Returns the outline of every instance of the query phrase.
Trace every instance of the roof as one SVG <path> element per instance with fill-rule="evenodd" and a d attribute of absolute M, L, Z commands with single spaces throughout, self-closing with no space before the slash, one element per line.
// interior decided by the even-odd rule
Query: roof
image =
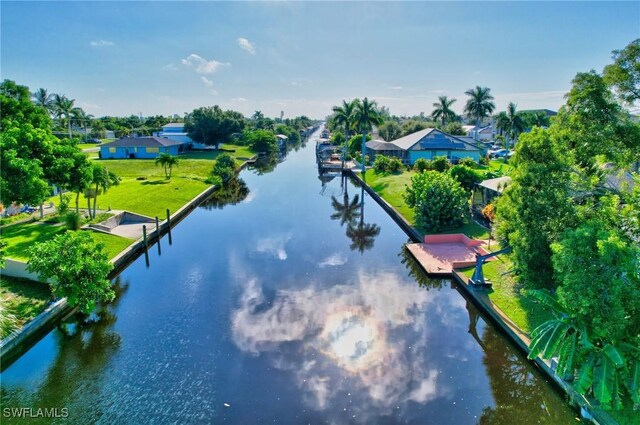
<path fill-rule="evenodd" d="M 511 178 L 508 176 L 504 176 L 502 177 L 485 180 L 479 183 L 478 182 L 478 186 L 486 188 L 495 192 L 501 193 L 507 185 L 511 182 Z"/>
<path fill-rule="evenodd" d="M 99 147 L 165 147 L 179 145 L 183 144 L 186 142 L 177 141 L 166 138 L 158 137 L 152 136 L 154 137 L 127 137 L 111 142 L 103 144 Z"/>
<path fill-rule="evenodd" d="M 282 134 L 280 134 L 276 135 L 277 138 L 282 139 L 288 139 L 288 137 L 287 136 Z"/>
<path fill-rule="evenodd" d="M 163 125 L 162 128 L 183 128 L 185 125 L 185 123 L 170 123 Z"/>
<path fill-rule="evenodd" d="M 455 136 L 450 135 L 434 128 L 428 128 L 408 135 L 391 142 L 403 150 L 408 150 L 420 142 L 421 150 L 480 150 L 476 145 L 463 140 Z"/>
<path fill-rule="evenodd" d="M 378 151 L 387 151 L 404 150 L 391 142 L 387 142 L 383 140 L 372 140 L 367 142 L 366 143 L 366 147 L 373 150 Z"/>

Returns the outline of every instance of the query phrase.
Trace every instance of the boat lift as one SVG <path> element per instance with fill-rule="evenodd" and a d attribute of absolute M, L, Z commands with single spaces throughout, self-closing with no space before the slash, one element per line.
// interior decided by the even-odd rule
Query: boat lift
<path fill-rule="evenodd" d="M 512 249 L 511 247 L 507 247 L 502 249 L 485 255 L 481 255 L 476 253 L 476 264 L 475 269 L 473 275 L 469 280 L 474 287 L 484 287 L 491 286 L 490 282 L 485 280 L 483 272 L 483 265 L 489 258 L 505 253 L 509 253 Z"/>

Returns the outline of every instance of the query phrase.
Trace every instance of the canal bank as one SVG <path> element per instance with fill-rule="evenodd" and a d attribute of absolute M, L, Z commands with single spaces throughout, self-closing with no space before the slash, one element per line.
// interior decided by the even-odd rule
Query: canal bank
<path fill-rule="evenodd" d="M 474 288 L 467 277 L 462 273 L 454 269 L 452 276 L 466 296 L 470 298 L 475 306 L 486 315 L 497 328 L 524 354 L 528 356 L 530 352 L 529 347 L 531 341 L 528 335 L 517 326 L 505 313 L 492 303 L 486 293 L 484 288 Z M 531 360 L 546 377 L 548 381 L 554 384 L 558 390 L 564 393 L 572 405 L 580 408 L 582 417 L 596 424 L 607 425 L 617 425 L 617 421 L 612 418 L 608 413 L 596 407 L 582 395 L 577 392 L 570 384 L 556 375 L 551 362 L 540 357 Z M 399 212 L 372 189 L 360 175 L 352 170 L 348 170 L 349 175 L 359 182 L 378 204 L 384 209 L 415 243 L 422 243 L 422 236 Z"/>
<path fill-rule="evenodd" d="M 346 179 L 322 180 L 314 172 L 314 151 L 308 146 L 290 154 L 276 168 L 248 169 L 240 174 L 242 182 L 223 198 L 204 202 L 172 229 L 173 244 L 149 250 L 150 266 L 140 256 L 116 277 L 117 300 L 100 308 L 89 322 L 70 319 L 51 331 L 2 373 L 2 407 L 60 406 L 69 408 L 69 420 L 76 423 L 109 422 L 251 423 L 277 421 L 281 423 L 403 423 L 474 424 L 536 423 L 552 425 L 574 423 L 574 414 L 532 365 L 446 280 L 428 278 L 404 251 L 407 236 L 364 190 Z"/>

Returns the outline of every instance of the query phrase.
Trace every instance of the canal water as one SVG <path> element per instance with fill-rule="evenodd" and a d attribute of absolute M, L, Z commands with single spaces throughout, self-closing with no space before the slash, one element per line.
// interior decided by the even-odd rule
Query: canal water
<path fill-rule="evenodd" d="M 173 230 L 171 246 L 166 235 L 161 241 L 161 256 L 155 245 L 149 249 L 149 265 L 142 255 L 117 278 L 118 298 L 84 321 L 73 318 L 55 328 L 1 374 L 3 423 L 21 422 L 7 417 L 5 408 L 40 408 L 57 409 L 58 418 L 31 419 L 25 423 L 89 423 L 372 424 L 574 424 L 574 414 L 540 374 L 491 326 L 448 280 L 429 279 L 402 249 L 408 238 L 379 206 L 353 182 L 318 178 L 312 137 L 307 146 L 289 153 L 284 161 L 243 171 L 239 180 L 194 211 Z"/>

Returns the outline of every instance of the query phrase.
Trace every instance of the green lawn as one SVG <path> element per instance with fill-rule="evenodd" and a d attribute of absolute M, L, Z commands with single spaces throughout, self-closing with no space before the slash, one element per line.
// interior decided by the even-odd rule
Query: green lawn
<path fill-rule="evenodd" d="M 403 196 L 407 186 L 411 184 L 411 177 L 417 173 L 414 171 L 408 171 L 398 174 L 378 174 L 373 171 L 366 172 L 366 181 L 369 186 L 392 206 L 415 227 L 415 216 L 413 210 L 405 204 Z M 460 227 L 441 232 L 439 233 L 462 233 L 473 238 L 485 239 L 489 238 L 490 231 L 472 221 L 468 216 L 464 225 Z M 424 234 L 432 233 L 424 229 L 417 227 L 418 231 Z"/>
<path fill-rule="evenodd" d="M 551 311 L 532 297 L 523 293 L 523 289 L 514 275 L 512 271 L 512 264 L 508 255 L 501 255 L 496 260 L 485 263 L 483 270 L 485 278 L 492 282 L 492 288 L 488 293 L 490 300 L 497 306 L 524 332 L 529 333 L 538 326 L 544 322 L 554 317 Z M 467 277 L 471 277 L 475 268 L 471 267 L 462 270 Z"/>
<path fill-rule="evenodd" d="M 23 279 L 0 276 L 0 298 L 3 305 L 1 322 L 0 337 L 4 338 L 13 331 L 17 330 L 23 326 L 26 322 L 32 319 L 46 308 L 52 298 L 48 285 Z"/>
<path fill-rule="evenodd" d="M 79 143 L 81 144 L 77 144 L 77 145 L 81 150 L 93 148 L 97 148 L 101 145 L 100 144 L 94 143 Z"/>
<path fill-rule="evenodd" d="M 7 244 L 5 251 L 6 257 L 14 259 L 24 261 L 28 260 L 27 250 L 35 244 L 43 242 L 51 239 L 58 234 L 65 232 L 67 228 L 63 225 L 46 223 L 33 223 L 31 224 L 19 224 L 2 229 L 2 238 Z M 110 259 L 114 257 L 125 248 L 131 244 L 133 240 L 113 235 L 90 231 L 92 236 L 95 241 L 105 243 L 105 250 Z"/>
<path fill-rule="evenodd" d="M 214 159 L 223 153 L 228 152 L 238 160 L 242 161 L 253 157 L 255 153 L 245 146 L 227 144 L 223 144 L 219 150 L 205 150 L 189 151 L 184 154 L 180 155 L 180 158 L 189 159 Z"/>

